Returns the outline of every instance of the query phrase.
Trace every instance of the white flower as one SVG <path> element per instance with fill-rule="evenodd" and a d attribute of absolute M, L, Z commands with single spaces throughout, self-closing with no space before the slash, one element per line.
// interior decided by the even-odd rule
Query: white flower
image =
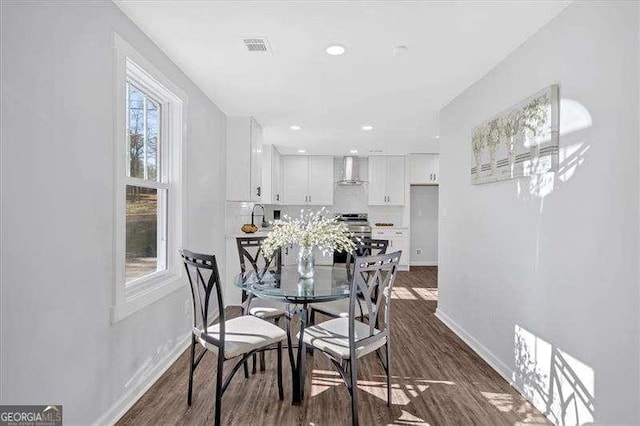
<path fill-rule="evenodd" d="M 302 210 L 299 218 L 293 219 L 286 215 L 280 220 L 276 220 L 273 224 L 273 229 L 262 243 L 262 248 L 266 256 L 270 257 L 279 248 L 289 245 L 298 245 L 304 249 L 318 248 L 325 255 L 335 251 L 342 252 L 350 252 L 355 249 L 354 236 L 350 233 L 345 225 L 338 222 L 337 217 L 323 217 L 326 212 L 323 207 L 319 212 L 306 212 Z"/>

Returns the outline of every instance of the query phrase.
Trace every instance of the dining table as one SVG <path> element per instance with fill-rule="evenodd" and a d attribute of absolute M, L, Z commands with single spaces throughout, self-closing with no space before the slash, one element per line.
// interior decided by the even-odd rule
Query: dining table
<path fill-rule="evenodd" d="M 337 264 L 332 266 L 315 266 L 313 278 L 301 278 L 296 266 L 282 266 L 276 269 L 257 269 L 238 274 L 235 280 L 235 286 L 249 293 L 254 297 L 282 302 L 286 307 L 285 312 L 286 328 L 288 343 L 287 348 L 292 371 L 292 405 L 300 405 L 304 399 L 306 346 L 303 339 L 305 329 L 308 319 L 308 304 L 327 302 L 349 297 L 350 293 L 350 281 L 347 269 L 344 264 Z M 293 343 L 291 322 L 297 315 L 299 322 L 299 334 L 297 348 Z M 294 349 L 298 350 L 294 356 Z"/>

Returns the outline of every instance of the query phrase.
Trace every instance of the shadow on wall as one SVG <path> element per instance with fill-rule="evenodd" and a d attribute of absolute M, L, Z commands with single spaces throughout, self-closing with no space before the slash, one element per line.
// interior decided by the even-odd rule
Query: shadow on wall
<path fill-rule="evenodd" d="M 531 196 L 543 199 L 572 178 L 578 167 L 582 165 L 586 159 L 590 146 L 584 138 L 583 131 L 592 126 L 592 118 L 587 108 L 576 100 L 564 98 L 560 100 L 560 145 L 557 171 L 532 176 L 528 177 L 528 188 L 523 187 L 526 179 L 517 179 L 517 193 L 519 198 Z M 542 203 L 540 209 L 542 210 Z"/>
<path fill-rule="evenodd" d="M 594 372 L 592 368 L 520 326 L 516 325 L 514 338 L 515 348 L 515 368 L 513 380 L 516 388 L 521 390 L 538 409 L 556 425 L 583 425 L 593 422 L 595 417 L 595 399 L 594 395 L 595 383 Z"/>

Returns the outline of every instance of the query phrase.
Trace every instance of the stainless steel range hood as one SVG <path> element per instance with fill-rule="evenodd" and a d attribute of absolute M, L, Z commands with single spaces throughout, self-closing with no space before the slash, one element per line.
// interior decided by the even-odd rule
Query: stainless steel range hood
<path fill-rule="evenodd" d="M 360 179 L 360 163 L 357 157 L 349 156 L 345 156 L 343 159 L 341 179 L 336 182 L 336 184 L 341 185 L 350 186 L 361 185 L 366 183 L 366 181 Z"/>

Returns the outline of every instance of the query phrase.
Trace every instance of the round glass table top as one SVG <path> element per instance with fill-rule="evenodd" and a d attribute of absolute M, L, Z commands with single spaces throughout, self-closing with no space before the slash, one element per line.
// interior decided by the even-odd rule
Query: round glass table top
<path fill-rule="evenodd" d="M 297 272 L 297 266 L 283 266 L 280 273 L 273 270 L 261 270 L 257 272 L 253 270 L 237 275 L 235 281 L 236 286 L 261 298 L 276 300 L 292 303 L 308 303 L 329 301 L 349 297 L 350 286 L 345 265 L 338 266 L 316 266 L 313 279 L 302 279 Z"/>

